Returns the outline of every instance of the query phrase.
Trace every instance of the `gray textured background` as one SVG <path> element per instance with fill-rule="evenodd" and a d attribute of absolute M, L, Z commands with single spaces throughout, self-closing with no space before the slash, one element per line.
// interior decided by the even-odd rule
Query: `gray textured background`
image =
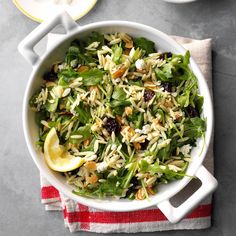
<path fill-rule="evenodd" d="M 235 221 L 236 211 L 236 129 L 236 114 L 235 110 L 236 92 L 236 0 L 199 0 L 195 3 L 177 5 L 163 2 L 158 0 L 99 0 L 91 12 L 79 21 L 81 25 L 102 20 L 118 19 L 135 21 L 152 26 L 167 33 L 197 38 L 201 39 L 211 37 L 213 38 L 213 82 L 215 117 L 215 174 L 220 184 L 214 196 L 213 227 L 207 230 L 195 231 L 177 231 L 157 233 L 144 233 L 139 235 L 171 235 L 175 236 L 186 235 L 232 236 L 236 234 L 236 225 Z M 22 129 L 21 115 L 22 97 L 31 68 L 18 53 L 16 48 L 19 42 L 38 25 L 20 13 L 9 0 L 0 0 L 0 77 L 1 81 L 0 98 L 0 162 L 0 235 L 71 235 L 64 227 L 61 213 L 55 213 L 45 212 L 40 202 L 39 173 L 30 157 L 25 144 Z M 91 233 L 80 233 L 80 235 L 96 235 Z"/>

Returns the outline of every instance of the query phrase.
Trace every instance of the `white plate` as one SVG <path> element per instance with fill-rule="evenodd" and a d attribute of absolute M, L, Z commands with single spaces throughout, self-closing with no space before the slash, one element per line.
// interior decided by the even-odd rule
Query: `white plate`
<path fill-rule="evenodd" d="M 196 0 L 162 0 L 164 1 L 172 3 L 186 3 L 198 1 Z"/>
<path fill-rule="evenodd" d="M 75 20 L 76 20 L 87 14 L 93 7 L 97 1 L 98 0 L 13 0 L 13 2 L 20 11 L 28 17 L 35 21 L 40 22 L 40 23 L 48 19 L 53 17 L 56 13 L 62 10 L 64 10 L 68 12 L 71 17 Z"/>

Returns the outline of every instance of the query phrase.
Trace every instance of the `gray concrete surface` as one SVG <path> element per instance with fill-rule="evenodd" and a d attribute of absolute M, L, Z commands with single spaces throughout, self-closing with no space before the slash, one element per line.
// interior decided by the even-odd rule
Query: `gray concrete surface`
<path fill-rule="evenodd" d="M 143 23 L 157 28 L 167 33 L 197 38 L 213 37 L 213 82 L 215 117 L 215 174 L 219 182 L 219 186 L 215 194 L 214 199 L 213 225 L 210 229 L 198 231 L 177 231 L 157 233 L 145 233 L 137 235 L 156 235 L 175 236 L 186 235 L 231 236 L 236 235 L 236 226 L 235 222 L 236 212 L 236 129 L 236 114 L 235 110 L 236 90 L 236 0 L 199 0 L 194 3 L 177 5 L 155 0 L 144 1 L 140 0 L 99 0 L 94 9 L 79 21 L 81 25 L 101 20 L 118 19 L 129 20 Z M 15 8 L 11 1 L 0 0 L 0 107 L 0 190 L 0 236 L 17 235 L 71 235 L 64 227 L 62 215 L 58 213 L 45 212 L 43 207 L 40 203 L 39 174 L 27 150 L 22 131 L 21 112 L 22 100 L 26 84 L 31 68 L 18 53 L 16 48 L 19 42 L 38 25 L 27 18 Z M 91 233 L 80 233 L 80 235 L 96 235 Z"/>

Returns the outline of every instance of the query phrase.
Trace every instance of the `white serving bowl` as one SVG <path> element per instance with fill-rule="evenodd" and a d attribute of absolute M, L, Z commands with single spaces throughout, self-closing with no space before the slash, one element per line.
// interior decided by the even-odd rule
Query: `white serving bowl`
<path fill-rule="evenodd" d="M 35 113 L 29 107 L 28 102 L 30 98 L 39 88 L 42 82 L 42 76 L 51 66 L 56 61 L 64 60 L 65 53 L 72 41 L 77 38 L 82 38 L 88 36 L 91 32 L 96 31 L 103 33 L 124 32 L 134 37 L 143 36 L 155 42 L 159 50 L 164 51 L 169 51 L 175 53 L 183 54 L 187 51 L 167 35 L 151 27 L 133 22 L 121 21 L 107 21 L 94 23 L 84 26 L 79 26 L 64 12 L 60 13 L 52 21 L 41 24 L 20 43 L 19 50 L 22 54 L 33 66 L 33 70 L 31 74 L 26 88 L 23 105 L 23 125 L 25 137 L 29 151 L 35 163 L 43 175 L 47 178 L 49 182 L 66 195 L 82 204 L 99 209 L 113 211 L 133 211 L 157 205 L 171 222 L 177 222 L 185 216 L 188 212 L 194 208 L 208 195 L 216 189 L 218 183 L 215 179 L 202 165 L 203 160 L 207 151 L 211 137 L 213 124 L 213 112 L 210 94 L 204 78 L 198 67 L 192 58 L 190 60 L 191 67 L 193 71 L 198 79 L 200 94 L 204 96 L 203 116 L 206 117 L 207 129 L 205 136 L 205 143 L 201 138 L 197 143 L 197 147 L 192 150 L 192 154 L 193 160 L 190 164 L 187 170 L 188 175 L 197 177 L 201 180 L 202 184 L 200 188 L 182 204 L 178 208 L 174 208 L 170 203 L 169 199 L 176 194 L 190 182 L 190 177 L 185 177 L 180 180 L 171 182 L 165 185 L 159 186 L 157 194 L 148 200 L 136 201 L 138 200 L 91 199 L 75 195 L 72 192 L 73 187 L 67 184 L 65 178 L 59 173 L 55 172 L 48 168 L 44 161 L 43 155 L 36 147 L 35 143 L 38 138 L 38 127 L 34 121 Z M 66 35 L 41 57 L 36 54 L 33 49 L 38 42 L 58 24 L 62 24 L 66 31 Z"/>

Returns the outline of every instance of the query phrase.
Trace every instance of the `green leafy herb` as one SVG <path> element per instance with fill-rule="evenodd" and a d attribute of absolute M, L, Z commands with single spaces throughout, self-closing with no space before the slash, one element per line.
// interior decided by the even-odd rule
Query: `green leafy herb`
<path fill-rule="evenodd" d="M 168 63 L 166 63 L 162 66 L 155 69 L 156 76 L 162 81 L 164 82 L 175 83 L 179 83 L 182 81 L 190 79 L 192 75 L 192 73 L 189 67 L 188 68 L 189 55 L 189 51 L 187 51 L 184 57 L 181 55 L 176 55 L 174 54 L 168 61 Z"/>
<path fill-rule="evenodd" d="M 198 138 L 204 135 L 204 134 L 206 130 L 206 124 L 204 120 L 198 117 L 193 117 L 195 118 L 189 118 L 184 124 L 184 135 L 187 137 L 194 139 Z"/>
<path fill-rule="evenodd" d="M 70 142 L 73 143 L 79 143 L 90 138 L 91 136 L 91 125 L 87 124 L 87 125 L 79 127 L 76 131 L 72 132 L 70 136 Z M 78 139 L 77 138 L 73 138 L 73 135 L 82 135 L 82 138 Z"/>
<path fill-rule="evenodd" d="M 103 78 L 104 72 L 102 70 L 98 69 L 91 69 L 91 70 L 84 72 L 79 73 L 79 77 L 80 75 L 83 79 L 83 85 L 88 86 L 93 86 L 99 84 L 102 80 L 102 76 Z"/>
<path fill-rule="evenodd" d="M 124 177 L 122 182 L 122 186 L 123 188 L 127 188 L 130 183 L 130 182 L 132 178 L 135 174 L 135 172 L 137 168 L 137 163 L 132 163 L 129 168 L 128 171 Z"/>
<path fill-rule="evenodd" d="M 75 109 L 79 116 L 79 120 L 82 124 L 86 124 L 90 121 L 89 120 L 91 117 L 90 113 L 88 108 L 85 108 L 85 107 L 81 105 L 82 106 L 77 106 Z"/>
<path fill-rule="evenodd" d="M 195 102 L 197 109 L 201 114 L 202 110 L 202 109 L 204 101 L 204 97 L 199 95 L 196 95 L 195 98 Z"/>
<path fill-rule="evenodd" d="M 123 89 L 117 86 L 117 88 L 116 86 L 113 92 L 112 97 L 112 98 L 116 100 L 125 100 L 126 98 L 126 94 Z"/>
<path fill-rule="evenodd" d="M 135 128 L 140 129 L 142 128 L 144 120 L 144 113 L 139 113 L 139 115 L 137 117 L 137 121 L 134 122 Z"/>
<path fill-rule="evenodd" d="M 128 100 L 114 100 L 110 102 L 110 106 L 113 108 L 121 106 L 127 106 L 131 105 L 131 102 Z"/>
<path fill-rule="evenodd" d="M 149 165 L 147 161 L 145 160 L 141 160 L 139 164 L 140 171 L 143 172 L 144 172 L 148 171 L 149 167 Z"/>
<path fill-rule="evenodd" d="M 73 79 L 78 77 L 78 73 L 71 68 L 68 68 L 61 70 L 58 74 L 59 79 L 58 84 L 58 85 L 66 87 L 72 79 Z"/>
<path fill-rule="evenodd" d="M 70 46 L 72 47 L 69 47 L 68 52 L 67 52 L 65 60 L 67 64 L 69 64 L 74 60 L 78 59 L 78 56 L 80 52 L 78 47 L 74 46 Z"/>
<path fill-rule="evenodd" d="M 141 38 L 136 38 L 134 39 L 134 43 L 136 48 L 140 48 L 145 51 L 145 55 L 149 55 L 148 54 L 156 52 L 155 47 L 155 43 L 143 37 L 139 37 Z"/>
<path fill-rule="evenodd" d="M 122 47 L 117 45 L 117 44 L 112 47 L 113 54 L 113 58 L 112 58 L 113 60 L 116 64 L 120 64 L 120 62 L 123 51 Z"/>
<path fill-rule="evenodd" d="M 55 112 L 57 109 L 59 99 L 57 98 L 54 99 L 50 101 L 47 101 L 45 105 L 46 110 L 49 112 Z"/>
<path fill-rule="evenodd" d="M 99 42 L 99 48 L 101 48 L 105 43 L 104 35 L 101 34 L 97 32 L 92 32 L 91 34 L 87 39 L 87 46 L 93 43 L 94 42 Z"/>

